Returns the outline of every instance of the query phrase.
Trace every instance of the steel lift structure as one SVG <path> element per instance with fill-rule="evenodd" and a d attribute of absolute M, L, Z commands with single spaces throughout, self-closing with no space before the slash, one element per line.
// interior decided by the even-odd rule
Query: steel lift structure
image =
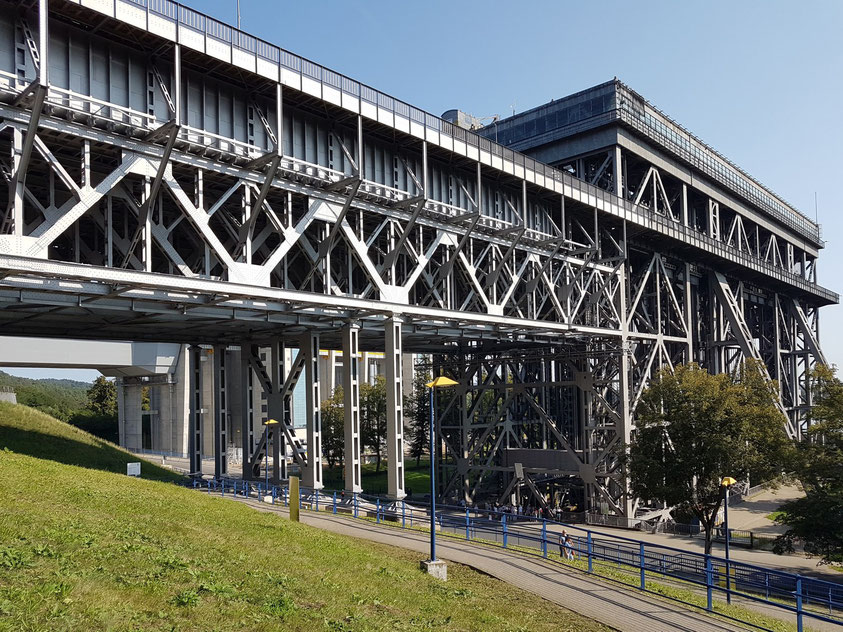
<path fill-rule="evenodd" d="M 307 443 L 292 451 L 307 486 L 321 488 L 322 457 L 318 358 L 320 348 L 343 350 L 346 489 L 360 492 L 359 357 L 364 350 L 386 350 L 389 495 L 404 497 L 403 457 L 402 353 L 423 354 L 461 384 L 438 403 L 442 493 L 478 498 L 524 485 L 542 503 L 541 479 L 561 475 L 582 481 L 587 507 L 605 506 L 622 518 L 636 514 L 617 451 L 632 435 L 635 403 L 656 368 L 696 359 L 716 370 L 730 370 L 741 357 L 759 358 L 780 385 L 790 436 L 798 437 L 806 425 L 808 370 L 823 358 L 817 342 L 817 311 L 839 297 L 817 284 L 818 227 L 761 187 L 770 204 L 706 175 L 706 166 L 684 166 L 685 180 L 670 174 L 661 156 L 636 156 L 616 143 L 601 154 L 577 155 L 557 169 L 169 0 L 0 0 L 0 164 L 6 189 L 0 233 L 0 329 L 4 335 L 191 343 L 190 451 L 194 472 L 201 466 L 203 425 L 214 423 L 216 473 L 227 472 L 224 448 L 233 418 L 243 444 L 243 475 L 251 478 L 267 449 L 272 453 L 274 479 L 286 477 L 285 442 L 292 441 L 291 394 L 298 379 L 307 383 Z M 257 389 L 266 395 L 266 415 L 284 421 L 264 441 L 253 394 Z M 630 110 L 646 122 L 655 110 L 644 102 L 608 102 L 606 117 Z M 213 385 L 203 384 L 200 345 L 213 347 Z M 704 146 L 703 159 L 717 155 Z"/>

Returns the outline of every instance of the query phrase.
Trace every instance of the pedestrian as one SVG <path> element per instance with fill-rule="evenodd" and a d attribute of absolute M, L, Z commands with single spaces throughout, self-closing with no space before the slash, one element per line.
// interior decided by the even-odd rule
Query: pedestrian
<path fill-rule="evenodd" d="M 572 539 L 570 535 L 568 535 L 565 540 L 564 546 L 565 548 L 566 558 L 571 561 L 574 561 L 576 557 L 576 553 L 574 549 Z"/>
<path fill-rule="evenodd" d="M 565 541 L 567 536 L 567 532 L 563 529 L 561 534 L 559 537 L 559 551 L 560 557 L 564 559 L 566 557 L 565 552 Z"/>

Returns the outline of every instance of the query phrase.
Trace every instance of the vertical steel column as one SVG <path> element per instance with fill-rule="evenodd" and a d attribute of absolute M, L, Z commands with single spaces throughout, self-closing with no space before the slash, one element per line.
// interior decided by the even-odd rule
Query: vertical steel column
<path fill-rule="evenodd" d="M 271 343 L 270 354 L 271 370 L 270 368 L 271 392 L 267 394 L 268 418 L 277 420 L 281 423 L 285 423 L 282 391 L 285 378 L 285 346 L 280 338 L 274 338 Z M 268 445 L 264 448 L 269 452 L 271 442 L 272 454 L 272 484 L 279 484 L 281 479 L 287 479 L 286 464 L 286 449 L 284 435 L 277 425 L 270 427 L 267 437 Z"/>
<path fill-rule="evenodd" d="M 283 146 L 284 136 L 283 113 L 283 91 L 282 84 L 278 83 L 276 86 L 276 152 L 279 156 L 283 156 L 284 147 Z"/>
<path fill-rule="evenodd" d="M 623 185 L 622 152 L 621 147 L 616 145 L 614 149 L 613 160 L 613 175 L 614 193 L 619 196 L 624 197 L 623 189 Z"/>
<path fill-rule="evenodd" d="M 694 327 L 693 308 L 691 278 L 691 263 L 686 261 L 685 266 L 684 293 L 684 314 L 686 330 L 687 344 L 687 353 L 686 362 L 690 363 L 694 361 L 693 336 Z"/>
<path fill-rule="evenodd" d="M 48 78 L 49 64 L 48 57 L 49 35 L 48 31 L 49 27 L 48 19 L 49 17 L 49 4 L 48 0 L 39 0 L 39 56 L 38 83 L 44 87 L 48 87 Z"/>
<path fill-rule="evenodd" d="M 177 125 L 181 125 L 182 121 L 181 114 L 181 104 L 182 100 L 181 85 L 181 65 L 180 44 L 174 44 L 174 64 L 173 83 L 171 91 L 174 108 L 174 118 Z"/>
<path fill-rule="evenodd" d="M 189 349 L 188 355 L 189 367 L 189 378 L 190 400 L 188 449 L 190 462 L 190 475 L 202 475 L 202 389 L 202 373 L 201 360 L 202 348 L 192 345 Z"/>
<path fill-rule="evenodd" d="M 226 348 L 222 345 L 214 346 L 213 367 L 214 391 L 214 438 L 215 478 L 220 479 L 228 474 L 227 451 L 227 390 L 226 367 Z"/>
<path fill-rule="evenodd" d="M 387 458 L 388 494 L 390 498 L 402 499 L 406 496 L 404 482 L 403 401 L 402 322 L 400 318 L 392 317 L 386 321 L 385 328 L 386 395 L 387 415 Z"/>
<path fill-rule="evenodd" d="M 24 185 L 27 165 L 24 159 L 24 136 L 18 128 L 12 128 L 12 148 L 11 165 L 14 176 L 11 182 L 9 191 L 10 203 L 5 223 L 8 223 L 8 214 L 11 213 L 11 218 L 14 235 L 19 238 L 23 236 L 24 214 Z M 37 116 L 33 111 L 32 116 Z M 14 189 L 10 188 L 14 184 Z"/>
<path fill-rule="evenodd" d="M 307 454 L 307 467 L 304 473 L 304 485 L 315 490 L 323 489 L 322 470 L 321 415 L 321 392 L 319 375 L 320 345 L 319 333 L 309 332 L 302 336 L 299 353 L 305 354 L 306 410 Z"/>
<path fill-rule="evenodd" d="M 253 398 L 253 374 L 249 359 L 250 351 L 254 347 L 245 340 L 241 345 L 240 357 L 241 375 L 241 437 L 242 459 L 242 475 L 244 480 L 251 480 L 254 476 L 251 464 L 251 458 L 254 447 L 253 442 L 253 427 L 254 421 Z"/>
<path fill-rule="evenodd" d="M 629 324 L 632 314 L 628 314 L 627 275 L 629 262 L 628 258 L 619 270 L 619 284 L 618 293 L 620 305 L 618 311 L 622 315 L 621 324 L 621 340 L 622 346 L 619 361 L 619 370 L 618 379 L 619 397 L 618 416 L 619 426 L 615 431 L 624 445 L 629 445 L 631 440 L 632 420 L 631 400 L 632 394 L 630 387 L 631 373 L 630 358 L 632 353 L 630 345 Z M 623 495 L 620 503 L 627 517 L 634 516 L 634 499 L 629 485 L 628 472 L 624 464 L 623 469 L 623 478 L 619 483 L 623 489 Z M 626 240 L 624 240 L 624 248 L 626 248 Z"/>
<path fill-rule="evenodd" d="M 361 478 L 361 443 L 359 397 L 359 325 L 355 323 L 345 326 L 342 334 L 343 368 L 344 415 L 345 440 L 344 444 L 345 490 L 354 493 L 362 491 Z"/>

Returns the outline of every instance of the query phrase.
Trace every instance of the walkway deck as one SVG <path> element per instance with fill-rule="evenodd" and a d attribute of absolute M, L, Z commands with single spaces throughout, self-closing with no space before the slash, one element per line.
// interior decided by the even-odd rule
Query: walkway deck
<path fill-rule="evenodd" d="M 692 632 L 720 632 L 746 629 L 700 612 L 696 612 L 623 586 L 606 582 L 537 558 L 533 559 L 500 549 L 491 549 L 442 538 L 437 543 L 438 557 L 474 568 L 622 632 L 655 632 L 672 630 Z M 302 511 L 301 521 L 308 525 L 340 534 L 425 553 L 429 551 L 429 536 L 425 533 L 396 529 L 334 514 Z M 268 505 L 253 499 L 236 499 L 259 510 L 287 515 L 287 509 L 279 505 Z"/>

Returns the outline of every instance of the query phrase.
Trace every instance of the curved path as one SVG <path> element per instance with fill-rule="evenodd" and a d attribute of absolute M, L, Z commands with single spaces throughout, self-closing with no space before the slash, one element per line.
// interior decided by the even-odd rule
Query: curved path
<path fill-rule="evenodd" d="M 471 567 L 622 632 L 655 632 L 673 630 L 692 632 L 720 632 L 746 629 L 700 612 L 696 612 L 623 586 L 600 580 L 537 558 L 530 558 L 502 550 L 442 538 L 437 541 L 437 552 L 441 558 Z M 384 527 L 365 521 L 330 513 L 301 511 L 301 523 L 340 534 L 425 553 L 429 552 L 429 537 L 428 533 Z M 236 499 L 259 510 L 287 515 L 287 509 L 278 505 L 268 505 L 253 499 Z"/>

